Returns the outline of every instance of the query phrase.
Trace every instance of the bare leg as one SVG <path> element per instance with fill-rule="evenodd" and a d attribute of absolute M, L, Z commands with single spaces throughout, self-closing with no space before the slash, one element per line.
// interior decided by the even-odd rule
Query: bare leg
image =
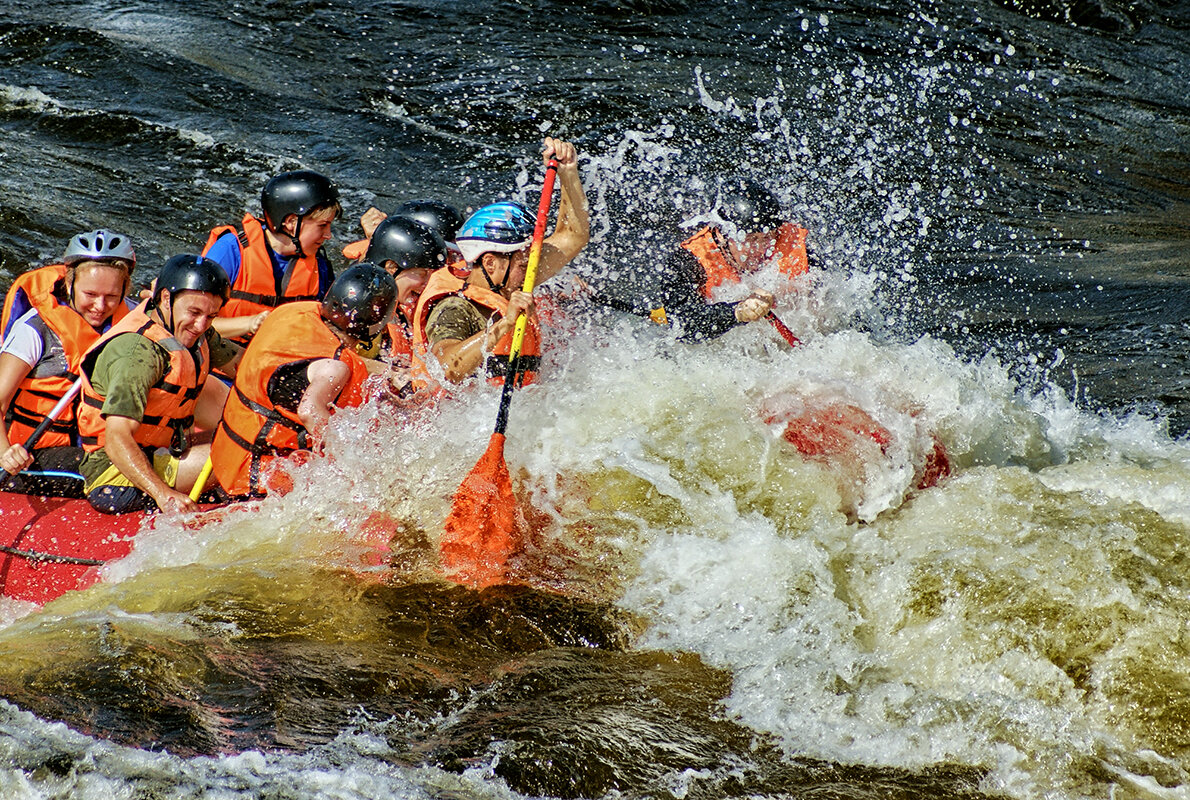
<path fill-rule="evenodd" d="M 210 444 L 196 444 L 189 449 L 180 460 L 177 479 L 174 487 L 176 491 L 188 494 L 193 487 L 210 453 Z"/>
<path fill-rule="evenodd" d="M 230 392 L 230 386 L 212 374 L 206 380 L 198 398 L 195 409 L 195 432 L 212 431 L 217 426 L 221 418 L 224 405 Z"/>

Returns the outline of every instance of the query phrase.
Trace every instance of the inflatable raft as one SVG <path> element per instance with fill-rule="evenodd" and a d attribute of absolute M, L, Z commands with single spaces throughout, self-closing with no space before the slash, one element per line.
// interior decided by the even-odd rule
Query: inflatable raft
<path fill-rule="evenodd" d="M 97 568 L 107 561 L 120 558 L 130 553 L 133 537 L 146 519 L 146 513 L 140 512 L 114 516 L 97 513 L 85 499 L 35 496 L 0 491 L 0 596 L 43 604 L 71 590 L 85 588 L 98 580 Z"/>

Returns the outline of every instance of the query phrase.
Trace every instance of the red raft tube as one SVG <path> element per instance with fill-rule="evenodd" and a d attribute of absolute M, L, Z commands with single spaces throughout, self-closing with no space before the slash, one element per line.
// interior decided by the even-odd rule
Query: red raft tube
<path fill-rule="evenodd" d="M 147 517 L 143 511 L 121 515 L 107 515 L 95 511 L 85 499 L 34 496 L 10 492 L 0 492 L 0 595 L 43 605 L 69 591 L 88 587 L 98 580 L 98 567 L 108 561 L 124 557 L 132 550 L 132 539 Z"/>

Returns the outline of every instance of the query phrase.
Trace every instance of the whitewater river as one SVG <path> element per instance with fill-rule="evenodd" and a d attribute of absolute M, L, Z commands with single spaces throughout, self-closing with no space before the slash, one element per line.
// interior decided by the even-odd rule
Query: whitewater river
<path fill-rule="evenodd" d="M 499 392 L 477 385 L 433 409 L 408 414 L 370 407 L 334 418 L 326 455 L 299 471 L 295 492 L 197 527 L 180 518 L 159 518 L 96 586 L 39 609 L 0 603 L 0 797 L 7 798 L 921 798 L 1169 798 L 1190 796 L 1190 440 L 1190 5 L 1152 0 L 836 3 L 431 1 L 2 2 L 0 6 L 0 269 L 4 280 L 58 256 L 71 232 L 107 226 L 134 236 L 141 284 L 170 255 L 200 249 L 210 228 L 254 210 L 268 176 L 299 165 L 332 175 L 345 201 L 330 254 L 359 235 L 359 213 L 429 196 L 469 209 L 506 196 L 536 203 L 543 135 L 575 141 L 592 211 L 592 244 L 558 282 L 542 381 L 513 395 L 506 456 L 533 537 L 509 585 L 477 593 L 441 579 L 436 548 L 453 491 L 490 441 Z M 818 266 L 777 307 L 803 344 L 791 350 L 769 325 L 744 326 L 709 344 L 684 343 L 648 321 L 589 306 L 570 277 L 628 298 L 649 288 L 652 266 L 705 218 L 707 194 L 726 173 L 765 182 L 810 235 Z M 806 458 L 782 436 L 796 415 L 837 407 L 858 408 L 889 433 L 882 447 L 861 436 L 832 458 Z M 925 459 L 943 450 L 952 470 L 938 485 L 918 490 Z"/>

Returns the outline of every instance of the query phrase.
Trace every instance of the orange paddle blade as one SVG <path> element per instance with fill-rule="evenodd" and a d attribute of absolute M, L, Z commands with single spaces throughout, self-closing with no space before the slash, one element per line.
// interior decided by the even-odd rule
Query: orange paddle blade
<path fill-rule="evenodd" d="M 504 434 L 494 433 L 486 451 L 455 492 L 452 508 L 445 521 L 440 547 L 440 558 L 445 573 L 458 583 L 475 588 L 482 588 L 503 582 L 506 576 L 508 560 L 520 549 L 522 536 L 511 479 L 504 457 Z"/>

